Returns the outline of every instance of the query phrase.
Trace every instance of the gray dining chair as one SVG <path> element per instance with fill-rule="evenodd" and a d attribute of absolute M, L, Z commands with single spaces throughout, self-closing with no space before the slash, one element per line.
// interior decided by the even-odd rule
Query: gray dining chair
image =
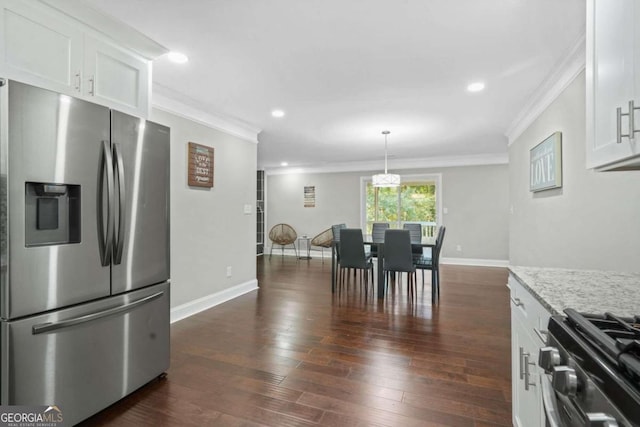
<path fill-rule="evenodd" d="M 348 278 L 349 269 L 354 269 L 354 273 L 360 270 L 360 284 L 364 286 L 366 292 L 368 291 L 369 277 L 369 270 L 371 273 L 371 289 L 373 290 L 374 277 L 373 270 L 373 264 L 370 253 L 365 252 L 362 230 L 353 228 L 345 228 L 340 230 L 340 254 L 341 258 L 340 265 L 340 284 L 344 283 L 345 269 Z"/>
<path fill-rule="evenodd" d="M 380 242 L 384 242 L 384 236 L 385 230 L 389 229 L 389 223 L 372 223 L 372 233 L 371 237 L 373 243 Z M 377 245 L 373 244 L 370 249 L 372 257 L 378 257 L 378 250 Z"/>
<path fill-rule="evenodd" d="M 340 224 L 336 224 L 331 226 L 332 233 L 333 239 L 333 244 L 335 245 L 336 265 L 337 266 L 336 271 L 336 281 L 338 277 L 339 268 L 340 264 L 340 230 L 344 229 L 347 227 L 345 223 Z"/>
<path fill-rule="evenodd" d="M 410 297 L 415 295 L 416 280 L 415 276 L 416 268 L 413 259 L 410 234 L 409 230 L 389 229 L 385 231 L 384 246 L 383 263 L 386 277 L 388 273 L 399 273 L 400 280 L 403 273 L 407 273 L 407 290 Z"/>
<path fill-rule="evenodd" d="M 439 228 L 435 247 L 433 248 L 431 256 L 425 256 L 414 258 L 414 263 L 416 268 L 422 270 L 422 276 L 423 288 L 425 283 L 424 270 L 431 270 L 432 298 L 432 304 L 439 300 L 440 290 L 440 282 L 439 265 L 440 255 L 444 239 L 446 228 L 444 225 Z"/>
<path fill-rule="evenodd" d="M 423 252 L 423 248 L 420 246 L 414 246 L 420 244 L 422 240 L 422 225 L 419 223 L 404 223 L 402 229 L 409 230 L 412 246 L 412 252 L 414 256 L 422 256 Z"/>

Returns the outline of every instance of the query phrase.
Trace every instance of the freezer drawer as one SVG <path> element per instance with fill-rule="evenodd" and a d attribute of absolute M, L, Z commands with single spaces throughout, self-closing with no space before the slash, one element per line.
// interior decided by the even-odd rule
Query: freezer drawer
<path fill-rule="evenodd" d="M 58 405 L 63 412 L 66 422 L 72 425 L 107 407 L 164 372 L 169 367 L 169 283 L 158 285 L 99 301 L 21 320 L 2 323 L 1 369 L 2 389 L 0 398 L 2 405 Z"/>

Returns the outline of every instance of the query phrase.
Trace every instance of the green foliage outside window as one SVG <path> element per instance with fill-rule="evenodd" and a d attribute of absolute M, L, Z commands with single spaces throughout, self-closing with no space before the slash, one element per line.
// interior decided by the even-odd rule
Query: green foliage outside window
<path fill-rule="evenodd" d="M 367 184 L 366 201 L 367 234 L 371 232 L 371 223 L 376 222 L 388 222 L 392 228 L 400 228 L 404 222 L 436 222 L 436 188 L 434 182 L 407 182 L 396 188 L 374 187 L 369 183 Z"/>

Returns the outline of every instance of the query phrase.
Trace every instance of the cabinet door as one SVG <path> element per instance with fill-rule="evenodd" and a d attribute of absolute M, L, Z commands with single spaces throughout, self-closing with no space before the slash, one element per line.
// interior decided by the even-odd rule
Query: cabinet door
<path fill-rule="evenodd" d="M 635 86 L 640 80 L 635 71 L 640 65 L 640 57 L 637 53 L 640 48 L 640 34 L 635 34 L 640 27 L 637 23 L 640 15 L 640 5 L 634 0 L 590 0 L 588 4 L 587 17 L 587 167 L 596 167 L 623 160 L 640 154 L 637 143 L 629 138 L 623 138 L 621 143 L 617 143 L 617 120 L 616 109 L 621 106 L 623 114 L 628 112 L 629 101 L 633 100 L 639 106 L 640 100 Z M 628 134 L 629 124 L 627 117 L 623 117 L 621 134 Z"/>
<path fill-rule="evenodd" d="M 169 280 L 169 167 L 170 129 L 164 126 L 113 110 L 111 110 L 111 140 L 114 147 L 114 159 L 118 163 L 117 174 L 118 180 L 116 230 L 117 237 L 112 270 L 112 293 L 116 294 Z"/>
<path fill-rule="evenodd" d="M 527 327 L 518 315 L 512 310 L 512 410 L 513 424 L 518 427 L 543 426 L 541 399 L 541 393 L 539 389 L 539 375 L 536 363 L 539 348 L 529 333 Z M 524 374 L 522 379 L 520 373 Z M 524 383 L 528 382 L 528 386 Z"/>
<path fill-rule="evenodd" d="M 150 63 L 134 55 L 105 42 L 85 35 L 84 94 L 91 100 L 137 116 L 148 117 L 148 99 L 150 80 Z"/>
<path fill-rule="evenodd" d="M 80 31 L 41 8 L 34 7 L 30 2 L 2 0 L 0 4 L 1 35 L 0 40 L 0 62 L 4 77 L 51 89 L 61 93 L 76 95 L 80 92 L 80 84 L 82 41 L 82 35 Z"/>
<path fill-rule="evenodd" d="M 108 296 L 110 292 L 110 267 L 102 265 L 100 251 L 103 239 L 99 234 L 100 219 L 95 204 L 102 191 L 98 182 L 98 170 L 100 165 L 102 142 L 109 139 L 109 109 L 75 98 L 12 81 L 1 90 L 8 98 L 8 137 L 7 162 L 11 165 L 7 179 L 10 199 L 6 209 L 11 222 L 8 228 L 8 286 L 2 285 L 2 317 L 12 319 L 76 304 Z M 78 186 L 80 191 L 74 201 L 60 197 L 55 206 L 61 205 L 61 209 L 49 214 L 55 218 L 54 227 L 48 230 L 38 225 L 39 205 L 25 183 L 40 183 Z M 29 244 L 29 236 L 53 237 L 48 232 L 61 231 L 62 235 L 53 235 L 54 238 L 63 237 L 62 242 L 46 244 L 47 240 Z M 73 223 L 80 231 L 79 242 L 63 243 Z"/>

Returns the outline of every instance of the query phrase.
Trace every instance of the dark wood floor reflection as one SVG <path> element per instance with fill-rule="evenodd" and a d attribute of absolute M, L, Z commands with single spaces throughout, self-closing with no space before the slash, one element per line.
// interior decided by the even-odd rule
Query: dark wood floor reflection
<path fill-rule="evenodd" d="M 151 383 L 87 421 L 86 425 L 137 426 L 141 425 L 248 426 L 259 425 L 282 426 L 415 426 L 419 425 L 476 426 L 511 426 L 510 393 L 510 319 L 506 269 L 456 266 L 441 266 L 441 298 L 438 306 L 432 307 L 429 283 L 423 288 L 419 277 L 417 300 L 407 301 L 406 288 L 400 287 L 383 301 L 371 297 L 352 283 L 347 290 L 335 295 L 330 292 L 330 263 L 316 258 L 309 261 L 298 261 L 292 257 L 275 256 L 271 259 L 259 257 L 257 263 L 260 289 L 172 325 L 172 359 L 167 378 Z"/>

